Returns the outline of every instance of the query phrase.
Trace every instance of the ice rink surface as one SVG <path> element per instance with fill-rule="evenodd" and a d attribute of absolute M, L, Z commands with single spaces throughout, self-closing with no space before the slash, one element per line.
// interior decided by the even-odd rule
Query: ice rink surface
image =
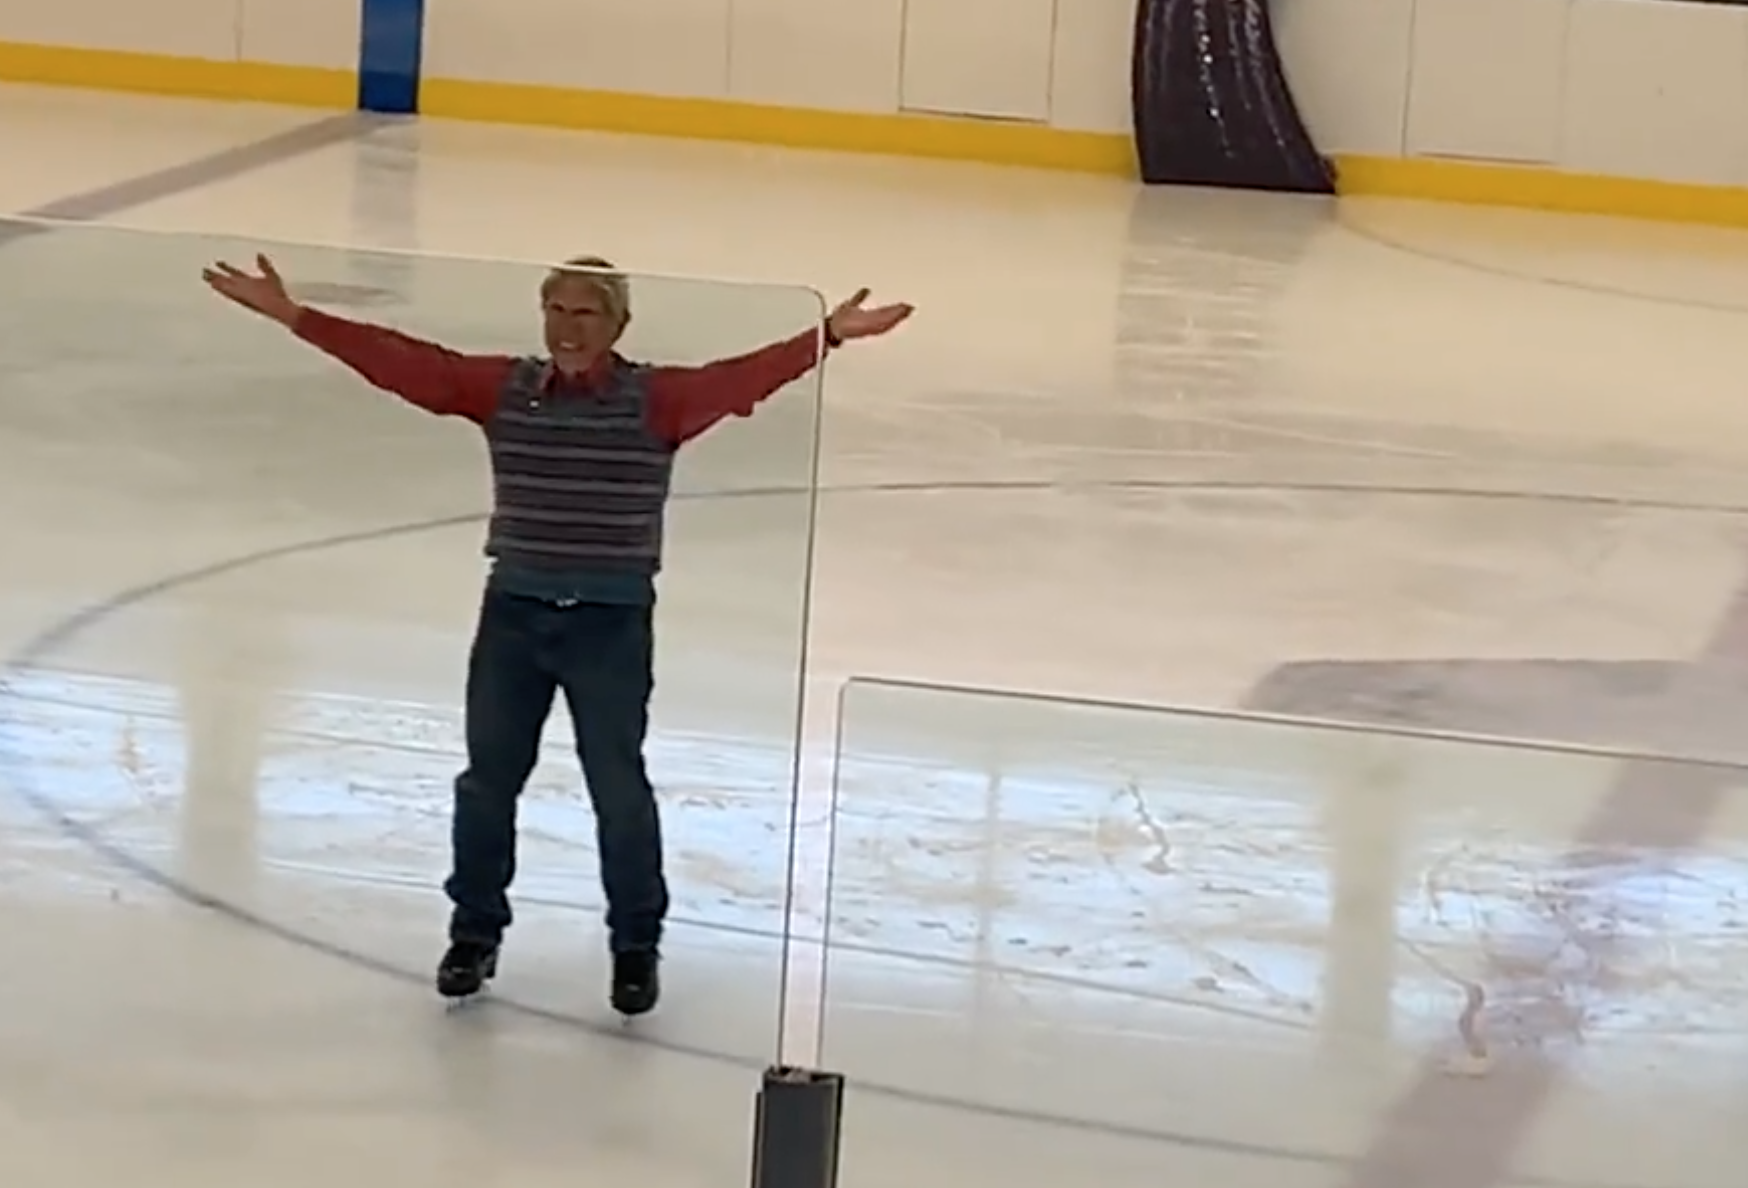
<path fill-rule="evenodd" d="M 845 1187 L 1737 1188 L 1748 1153 L 1748 778 L 1748 392 L 1748 237 L 1736 233 L 1426 206 L 1162 191 L 1084 177 L 0 87 L 0 634 L 0 1183 L 13 1186 L 714 1185 L 745 1182 L 752 1089 L 777 1050 L 848 1074 Z M 200 265 L 266 248 L 310 299 L 470 349 L 533 349 L 538 261 L 601 252 L 636 272 L 631 350 L 654 360 L 701 360 L 795 332 L 859 284 L 921 310 L 897 337 L 848 351 L 751 420 L 723 428 L 684 462 L 663 596 L 655 740 L 677 901 L 662 1011 L 626 1029 L 606 1011 L 590 821 L 559 717 L 526 805 L 519 921 L 491 999 L 448 1013 L 432 997 L 462 661 L 479 586 L 484 454 L 471 430 L 412 412 L 201 289 Z M 1304 717 L 1575 744 L 1566 752 L 1293 724 Z M 795 943 L 783 976 L 790 787 L 800 753 Z M 823 441 L 816 548 L 807 539 L 815 434 Z M 1708 760 L 1623 759 L 1590 746 Z"/>

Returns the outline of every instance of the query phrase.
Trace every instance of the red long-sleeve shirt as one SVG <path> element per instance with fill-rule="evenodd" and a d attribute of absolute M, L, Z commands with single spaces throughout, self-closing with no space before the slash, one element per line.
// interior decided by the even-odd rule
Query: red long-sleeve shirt
<path fill-rule="evenodd" d="M 299 337 L 354 370 L 372 384 L 430 412 L 461 417 L 483 426 L 493 416 L 516 357 L 506 355 L 461 353 L 389 328 L 305 309 L 292 328 Z M 728 417 L 749 415 L 759 403 L 813 368 L 819 361 L 819 335 L 807 332 L 749 353 L 698 366 L 657 366 L 644 372 L 651 430 L 676 446 L 690 440 Z M 578 384 L 565 384 L 561 390 L 586 400 L 590 376 Z M 610 357 L 597 366 L 611 368 Z"/>

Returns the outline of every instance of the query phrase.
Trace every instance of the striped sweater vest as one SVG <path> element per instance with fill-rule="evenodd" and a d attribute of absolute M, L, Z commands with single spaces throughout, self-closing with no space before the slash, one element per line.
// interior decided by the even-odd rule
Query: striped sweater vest
<path fill-rule="evenodd" d="M 620 359 L 600 389 L 582 394 L 549 393 L 543 386 L 546 362 L 525 358 L 514 366 L 486 432 L 494 484 L 494 502 L 485 551 L 502 568 L 526 574 L 654 579 L 660 568 L 665 508 L 670 491 L 675 447 L 652 433 L 647 418 L 647 389 L 642 369 Z"/>

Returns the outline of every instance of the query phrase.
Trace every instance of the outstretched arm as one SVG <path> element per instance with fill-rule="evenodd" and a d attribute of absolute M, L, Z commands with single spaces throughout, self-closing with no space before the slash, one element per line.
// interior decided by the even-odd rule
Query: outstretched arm
<path fill-rule="evenodd" d="M 912 315 L 913 307 L 905 303 L 865 308 L 870 291 L 863 289 L 832 311 L 821 331 L 811 331 L 749 353 L 697 367 L 655 368 L 649 376 L 652 427 L 657 434 L 676 445 L 686 443 L 728 417 L 749 415 L 760 403 L 819 364 L 824 352 L 853 339 L 886 334 Z"/>
<path fill-rule="evenodd" d="M 513 361 L 505 356 L 463 354 L 383 326 L 345 319 L 299 305 L 291 296 L 268 257 L 257 256 L 258 275 L 221 262 L 207 268 L 202 277 L 212 289 L 233 302 L 291 329 L 297 336 L 353 369 L 370 383 L 432 413 L 465 417 L 481 424 L 490 417 Z"/>
<path fill-rule="evenodd" d="M 728 417 L 750 415 L 757 405 L 816 366 L 822 349 L 818 332 L 809 332 L 749 353 L 695 367 L 657 367 L 648 373 L 651 428 L 659 437 L 676 445 L 684 444 Z"/>
<path fill-rule="evenodd" d="M 304 307 L 289 325 L 295 335 L 354 370 L 370 383 L 434 414 L 459 416 L 483 425 L 493 414 L 514 360 L 506 356 L 464 354 L 383 326 L 341 318 Z"/>

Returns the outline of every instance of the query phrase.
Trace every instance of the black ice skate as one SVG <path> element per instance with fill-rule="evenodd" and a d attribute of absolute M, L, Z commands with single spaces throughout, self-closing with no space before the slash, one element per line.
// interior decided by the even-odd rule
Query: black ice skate
<path fill-rule="evenodd" d="M 659 999 L 659 956 L 653 951 L 634 951 L 614 955 L 611 994 L 611 1005 L 615 1011 L 626 1017 L 643 1015 L 654 1009 Z"/>
<path fill-rule="evenodd" d="M 460 940 L 453 943 L 443 958 L 438 969 L 436 981 L 439 994 L 446 998 L 455 999 L 466 998 L 478 994 L 495 975 L 497 970 L 498 950 L 497 945 L 476 941 Z"/>

